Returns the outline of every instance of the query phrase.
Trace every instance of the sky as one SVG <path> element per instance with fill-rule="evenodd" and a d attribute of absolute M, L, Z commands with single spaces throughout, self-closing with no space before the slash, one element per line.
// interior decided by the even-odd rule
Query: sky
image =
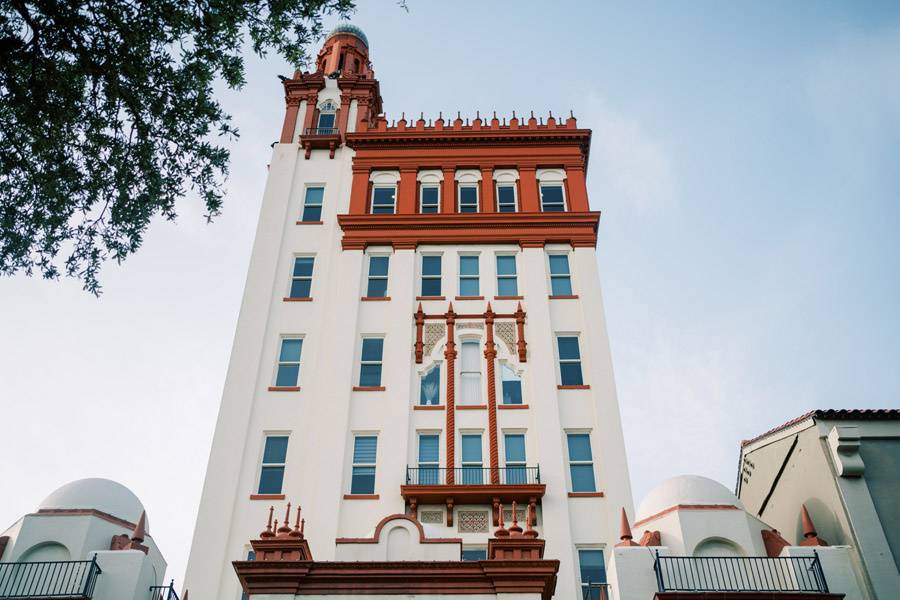
<path fill-rule="evenodd" d="M 580 126 L 593 129 L 587 187 L 592 208 L 601 211 L 598 258 L 635 503 L 664 478 L 685 473 L 703 474 L 734 488 L 740 442 L 813 408 L 900 407 L 900 80 L 900 5 L 892 2 L 500 2 L 409 0 L 407 13 L 390 0 L 363 1 L 353 21 L 367 33 L 388 119 L 406 115 L 527 113 L 564 115 L 573 110 Z M 138 254 L 102 272 L 103 295 L 96 299 L 71 280 L 51 282 L 19 276 L 0 279 L 0 472 L 5 490 L 0 496 L 0 530 L 35 508 L 44 497 L 66 481 L 91 476 L 112 478 L 133 489 L 147 508 L 153 536 L 171 565 L 169 576 L 182 581 L 251 249 L 272 143 L 280 134 L 284 105 L 278 76 L 294 70 L 275 54 L 262 59 L 247 53 L 247 86 L 220 94 L 242 135 L 231 145 L 231 171 L 223 215 L 209 226 L 195 197 L 183 201 L 177 223 L 154 222 Z"/>

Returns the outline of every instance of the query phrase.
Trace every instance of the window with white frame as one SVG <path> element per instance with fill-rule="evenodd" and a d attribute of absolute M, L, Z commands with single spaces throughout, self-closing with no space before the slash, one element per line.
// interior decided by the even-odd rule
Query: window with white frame
<path fill-rule="evenodd" d="M 257 491 L 258 494 L 281 494 L 285 470 L 288 435 L 266 435 Z"/>
<path fill-rule="evenodd" d="M 329 100 L 322 103 L 319 107 L 319 114 L 317 126 L 319 135 L 329 135 L 335 133 L 337 107 L 333 101 Z"/>
<path fill-rule="evenodd" d="M 429 405 L 434 406 L 439 405 L 440 401 L 440 364 L 435 364 L 420 376 L 420 397 L 419 404 L 425 406 Z"/>
<path fill-rule="evenodd" d="M 426 297 L 437 297 L 441 296 L 441 285 L 442 267 L 441 263 L 442 257 L 439 255 L 422 255 L 421 288 L 421 296 Z"/>
<path fill-rule="evenodd" d="M 539 184 L 539 190 L 541 209 L 544 212 L 561 212 L 566 210 L 564 183 L 567 175 L 563 169 L 553 168 L 546 169 L 538 169 L 536 174 Z"/>
<path fill-rule="evenodd" d="M 578 553 L 580 572 L 580 578 L 582 590 L 582 598 L 585 600 L 607 600 L 608 596 L 608 591 L 605 586 L 606 580 L 605 564 L 603 550 L 599 548 L 579 548 Z"/>
<path fill-rule="evenodd" d="M 596 489 L 590 437 L 590 433 L 570 432 L 567 436 L 567 444 L 572 492 L 595 492 Z"/>
<path fill-rule="evenodd" d="M 356 435 L 354 439 L 353 461 L 352 468 L 350 493 L 356 495 L 374 495 L 375 485 L 377 443 L 377 436 L 371 435 Z"/>
<path fill-rule="evenodd" d="M 439 475 L 439 433 L 420 433 L 418 437 L 419 446 L 418 449 L 418 475 L 416 484 L 421 485 L 437 485 L 443 483 Z"/>
<path fill-rule="evenodd" d="M 501 371 L 502 404 L 507 405 L 520 405 L 523 403 L 522 396 L 522 390 L 521 379 L 510 365 L 506 364 L 501 364 Z"/>
<path fill-rule="evenodd" d="M 420 213 L 424 214 L 437 213 L 439 212 L 440 199 L 440 188 L 439 184 L 422 184 L 420 187 Z"/>
<path fill-rule="evenodd" d="M 462 485 L 479 485 L 484 483 L 483 470 L 482 439 L 481 433 L 464 433 L 461 435 L 462 457 Z"/>
<path fill-rule="evenodd" d="M 396 185 L 380 185 L 373 187 L 372 194 L 372 214 L 395 214 L 396 189 Z"/>
<path fill-rule="evenodd" d="M 478 212 L 478 184 L 459 184 L 458 189 L 458 212 L 463 213 L 474 213 Z"/>
<path fill-rule="evenodd" d="M 506 297 L 514 297 L 518 295 L 517 282 L 517 274 L 516 259 L 515 255 L 496 255 L 496 262 L 497 284 L 497 296 Z"/>
<path fill-rule="evenodd" d="M 517 205 L 516 198 L 516 187 L 514 183 L 497 183 L 496 189 L 497 191 L 497 211 L 503 213 L 512 212 L 516 212 Z"/>
<path fill-rule="evenodd" d="M 369 257 L 369 264 L 366 296 L 370 298 L 385 298 L 387 294 L 389 260 L 389 256 L 381 256 L 373 255 Z"/>
<path fill-rule="evenodd" d="M 583 378 L 578 335 L 557 335 L 557 345 L 559 361 L 560 380 L 560 384 L 564 386 L 579 386 L 583 385 Z"/>
<path fill-rule="evenodd" d="M 281 339 L 280 344 L 278 361 L 276 370 L 275 387 L 294 387 L 299 386 L 300 363 L 303 339 L 299 337 L 286 337 Z"/>
<path fill-rule="evenodd" d="M 295 257 L 292 272 L 290 291 L 290 298 L 295 299 L 306 298 L 310 298 L 314 257 Z"/>
<path fill-rule="evenodd" d="M 524 433 L 505 433 L 504 438 L 506 477 L 505 484 L 515 485 L 528 484 L 525 442 L 525 437 Z"/>
<path fill-rule="evenodd" d="M 314 223 L 322 221 L 322 213 L 324 190 L 324 186 L 310 186 L 305 189 L 303 209 L 301 217 L 301 222 L 310 222 Z"/>
<path fill-rule="evenodd" d="M 359 387 L 380 387 L 382 378 L 382 368 L 384 339 L 381 337 L 365 337 L 362 341 L 360 366 Z"/>
<path fill-rule="evenodd" d="M 480 343 L 476 340 L 464 340 L 461 345 L 460 375 L 461 385 L 460 404 L 467 405 L 479 405 L 482 403 L 481 396 L 481 364 Z"/>
<path fill-rule="evenodd" d="M 571 296 L 572 292 L 571 275 L 568 256 L 567 254 L 552 254 L 548 255 L 551 285 L 551 296 Z"/>
<path fill-rule="evenodd" d="M 479 274 L 479 255 L 459 255 L 459 295 L 465 297 L 476 297 L 480 295 Z"/>

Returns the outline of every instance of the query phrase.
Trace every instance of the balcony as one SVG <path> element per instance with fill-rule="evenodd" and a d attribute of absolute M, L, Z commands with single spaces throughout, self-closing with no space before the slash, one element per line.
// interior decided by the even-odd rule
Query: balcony
<path fill-rule="evenodd" d="M 300 138 L 300 145 L 305 149 L 306 153 L 305 158 L 309 158 L 312 149 L 330 149 L 330 158 L 334 158 L 334 151 L 341 142 L 340 129 L 333 127 L 328 128 L 306 128 Z"/>
<path fill-rule="evenodd" d="M 0 599 L 31 599 L 57 598 L 69 600 L 88 600 L 92 598 L 97 578 L 102 572 L 95 559 L 88 561 L 23 562 L 0 562 Z"/>
<path fill-rule="evenodd" d="M 447 525 L 452 526 L 453 506 L 457 504 L 489 504 L 493 506 L 493 526 L 499 525 L 499 504 L 510 505 L 513 501 L 534 506 L 545 493 L 545 485 L 540 482 L 540 466 L 493 467 L 474 467 L 448 468 L 437 467 L 407 468 L 405 485 L 401 485 L 401 495 L 409 503 L 411 512 L 415 513 L 418 504 L 445 504 L 447 508 Z"/>
<path fill-rule="evenodd" d="M 780 593 L 791 593 L 793 599 L 798 594 L 815 598 L 817 594 L 827 595 L 829 591 L 818 556 L 804 557 L 683 557 L 661 556 L 657 555 L 654 566 L 659 592 L 656 597 L 662 600 L 679 597 L 678 593 L 720 593 L 730 592 L 775 594 Z"/>

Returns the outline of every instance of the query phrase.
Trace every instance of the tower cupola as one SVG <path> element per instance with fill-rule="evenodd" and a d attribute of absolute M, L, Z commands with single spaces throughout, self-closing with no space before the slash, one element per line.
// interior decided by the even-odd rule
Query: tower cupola
<path fill-rule="evenodd" d="M 348 73 L 360 76 L 364 78 L 370 78 L 374 76 L 369 59 L 369 45 L 367 37 L 360 28 L 347 22 L 339 24 L 329 33 L 317 57 L 316 66 L 317 71 L 323 72 L 327 75 Z"/>

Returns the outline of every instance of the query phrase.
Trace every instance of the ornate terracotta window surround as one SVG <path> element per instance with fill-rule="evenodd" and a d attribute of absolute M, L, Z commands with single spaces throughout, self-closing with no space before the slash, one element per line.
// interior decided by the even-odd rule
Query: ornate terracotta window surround
<path fill-rule="evenodd" d="M 386 246 L 410 248 L 430 244 L 473 244 L 514 243 L 524 247 L 540 247 L 552 243 L 565 243 L 577 247 L 596 247 L 600 211 L 581 212 L 537 213 L 395 214 L 384 215 L 362 214 L 338 214 L 338 222 L 343 232 L 342 249 L 364 249 L 369 246 Z"/>

